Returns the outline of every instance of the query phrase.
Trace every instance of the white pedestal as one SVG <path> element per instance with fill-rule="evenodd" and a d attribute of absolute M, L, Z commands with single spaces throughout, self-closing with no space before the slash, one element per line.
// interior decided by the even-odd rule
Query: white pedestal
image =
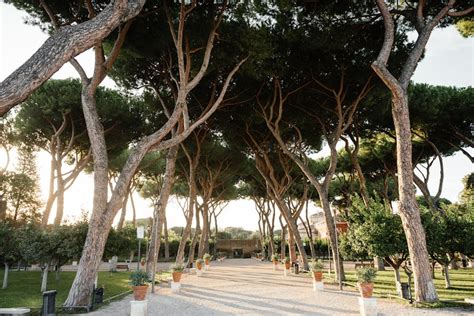
<path fill-rule="evenodd" d="M 180 291 L 181 287 L 181 283 L 179 282 L 173 282 L 172 280 L 171 284 L 171 288 L 172 292 L 174 292 L 175 293 Z"/>
<path fill-rule="evenodd" d="M 199 277 L 203 275 L 203 272 L 201 268 L 201 270 L 197 269 L 196 270 L 196 275 Z"/>
<path fill-rule="evenodd" d="M 210 271 L 210 265 L 206 265 L 205 263 L 204 268 L 205 271 Z"/>
<path fill-rule="evenodd" d="M 284 276 L 286 276 L 290 275 L 290 269 L 286 269 L 285 267 L 284 272 Z"/>
<path fill-rule="evenodd" d="M 130 316 L 146 316 L 148 315 L 147 310 L 147 300 L 139 301 L 131 300 L 133 301 L 130 301 L 131 310 L 130 311 Z"/>
<path fill-rule="evenodd" d="M 317 281 L 313 280 L 313 291 L 317 292 L 318 291 L 323 291 L 324 289 L 324 283 L 321 281 Z"/>
<path fill-rule="evenodd" d="M 375 298 L 368 298 L 358 297 L 359 307 L 361 316 L 378 316 L 377 299 Z"/>

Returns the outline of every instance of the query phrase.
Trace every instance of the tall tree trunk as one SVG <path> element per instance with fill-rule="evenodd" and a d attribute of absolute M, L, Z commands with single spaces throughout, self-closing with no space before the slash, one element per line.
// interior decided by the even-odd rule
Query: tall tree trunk
<path fill-rule="evenodd" d="M 133 216 L 132 219 L 132 224 L 135 228 L 136 226 L 136 209 L 133 197 L 133 192 L 130 193 L 130 198 L 132 209 Z"/>
<path fill-rule="evenodd" d="M 204 202 L 201 211 L 203 223 L 202 227 L 201 238 L 199 247 L 198 256 L 201 258 L 205 253 L 209 253 L 209 215 L 207 203 Z"/>
<path fill-rule="evenodd" d="M 4 266 L 5 268 L 3 282 L 2 289 L 6 289 L 8 286 L 9 269 L 9 264 L 6 262 L 4 262 Z"/>
<path fill-rule="evenodd" d="M 177 252 L 176 263 L 182 264 L 184 260 L 185 248 L 191 233 L 192 226 L 192 222 L 194 217 L 195 199 L 195 188 L 191 188 L 190 189 L 190 198 L 188 208 L 188 213 L 186 221 L 186 225 L 183 231 L 179 246 Z M 196 233 L 193 237 L 193 242 L 197 242 Z M 196 185 L 191 185 L 193 187 Z M 198 214 L 195 216 L 198 217 Z M 191 248 L 189 251 L 191 252 Z"/>
<path fill-rule="evenodd" d="M 291 262 L 295 262 L 297 260 L 294 234 L 293 233 L 290 229 L 290 227 L 288 224 L 288 239 L 289 253 L 289 257 Z"/>
<path fill-rule="evenodd" d="M 95 89 L 85 84 L 81 94 L 83 111 L 92 148 L 94 164 L 94 183 L 93 210 L 83 250 L 77 272 L 67 298 L 64 304 L 65 307 L 80 306 L 89 306 L 93 286 L 102 257 L 105 245 L 112 223 L 113 217 L 107 216 L 110 211 L 107 207 L 108 193 L 108 163 L 107 150 L 103 128 L 96 110 Z"/>
<path fill-rule="evenodd" d="M 163 230 L 165 249 L 164 251 L 165 261 L 169 261 L 170 256 L 169 245 L 168 230 L 166 213 L 164 215 L 163 226 Z"/>
<path fill-rule="evenodd" d="M 120 217 L 117 227 L 118 231 L 119 230 L 123 229 L 125 221 L 125 218 L 127 210 L 128 199 L 130 195 L 130 191 L 127 195 L 126 193 L 124 200 L 121 212 L 120 213 Z"/>
<path fill-rule="evenodd" d="M 400 95 L 394 95 L 392 100 L 393 104 L 392 112 L 396 134 L 397 160 L 398 187 L 399 195 L 399 210 L 405 233 L 410 254 L 414 277 L 415 294 L 417 301 L 433 301 L 437 300 L 437 293 L 431 275 L 427 249 L 425 232 L 421 222 L 420 214 L 413 185 L 414 182 L 413 175 L 411 133 L 408 104 L 408 97 L 406 91 L 400 91 Z"/>
<path fill-rule="evenodd" d="M 179 147 L 177 146 L 173 146 L 168 151 L 166 162 L 165 174 L 159 198 L 155 208 L 154 215 L 155 221 L 152 230 L 152 234 L 147 261 L 147 272 L 154 274 L 153 268 L 156 264 L 158 257 L 162 227 L 166 213 L 166 208 L 174 181 L 174 177 L 177 154 Z"/>
<path fill-rule="evenodd" d="M 199 209 L 196 209 L 196 227 L 195 232 L 190 245 L 188 257 L 188 261 L 189 263 L 193 263 L 194 262 L 195 250 L 198 240 L 199 236 L 201 232 L 199 216 Z"/>
<path fill-rule="evenodd" d="M 330 238 L 330 242 L 333 258 L 334 268 L 335 266 L 337 280 L 342 279 L 339 280 L 345 281 L 345 275 L 343 267 L 343 262 L 341 257 L 339 254 L 338 243 L 336 233 L 337 233 L 335 225 L 336 225 L 336 221 L 335 217 L 331 215 L 331 207 L 328 198 L 328 194 L 326 190 L 321 188 L 318 191 L 325 218 L 326 226 Z"/>
<path fill-rule="evenodd" d="M 56 176 L 57 190 L 56 195 L 57 193 L 56 210 L 56 214 L 55 218 L 54 223 L 55 226 L 59 226 L 61 223 L 63 217 L 64 207 L 64 194 L 65 188 L 64 181 L 62 173 L 62 165 L 61 150 L 58 150 L 56 162 L 56 172 L 57 170 Z"/>
<path fill-rule="evenodd" d="M 54 186 L 55 164 L 55 160 L 53 156 L 54 154 L 55 153 L 51 153 L 52 156 L 50 166 L 49 190 L 48 197 L 43 213 L 42 222 L 42 226 L 43 228 L 47 226 L 54 201 L 56 197 L 54 190 Z"/>

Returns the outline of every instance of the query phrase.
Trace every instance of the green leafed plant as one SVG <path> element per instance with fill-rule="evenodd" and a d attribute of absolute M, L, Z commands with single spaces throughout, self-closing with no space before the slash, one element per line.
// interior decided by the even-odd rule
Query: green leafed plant
<path fill-rule="evenodd" d="M 182 264 L 176 263 L 170 266 L 171 273 L 172 272 L 183 272 L 184 270 L 184 265 Z"/>
<path fill-rule="evenodd" d="M 357 270 L 357 274 L 358 282 L 361 283 L 373 283 L 376 277 L 376 272 L 377 272 L 374 268 L 370 267 L 364 267 Z"/>
<path fill-rule="evenodd" d="M 309 267 L 310 271 L 315 272 L 320 272 L 322 271 L 324 266 L 321 260 L 313 260 L 309 263 Z"/>
<path fill-rule="evenodd" d="M 141 286 L 145 285 L 149 282 L 147 273 L 144 271 L 134 271 L 136 272 L 132 272 L 130 276 L 130 285 L 135 286 Z"/>

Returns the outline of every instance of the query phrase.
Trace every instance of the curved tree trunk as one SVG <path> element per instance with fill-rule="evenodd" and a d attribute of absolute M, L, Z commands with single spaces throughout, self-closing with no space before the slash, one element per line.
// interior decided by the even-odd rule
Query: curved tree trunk
<path fill-rule="evenodd" d="M 201 258 L 205 253 L 209 253 L 209 212 L 208 207 L 206 203 L 203 203 L 203 207 L 201 209 L 202 218 L 203 222 L 201 236 L 199 247 L 198 256 L 199 257 Z"/>
<path fill-rule="evenodd" d="M 46 265 L 43 271 L 42 278 L 41 288 L 40 290 L 41 292 L 45 292 L 47 289 L 48 274 L 49 270 L 49 264 L 46 264 Z"/>
<path fill-rule="evenodd" d="M 445 283 L 445 288 L 447 289 L 451 288 L 451 284 L 449 274 L 449 269 L 448 265 L 442 265 L 444 273 Z"/>
<path fill-rule="evenodd" d="M 166 208 L 174 181 L 174 177 L 177 154 L 179 147 L 177 146 L 173 146 L 168 151 L 166 159 L 166 166 L 164 179 L 159 198 L 154 210 L 154 224 L 152 230 L 152 234 L 147 259 L 147 271 L 152 273 L 151 277 L 153 278 L 155 272 L 153 267 L 155 266 L 158 259 L 159 248 L 160 244 L 162 227 L 166 213 Z"/>

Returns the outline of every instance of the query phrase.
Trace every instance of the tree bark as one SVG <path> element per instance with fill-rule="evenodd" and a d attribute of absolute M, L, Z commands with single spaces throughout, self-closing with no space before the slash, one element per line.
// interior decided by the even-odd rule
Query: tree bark
<path fill-rule="evenodd" d="M 147 260 L 147 271 L 152 273 L 151 277 L 153 278 L 154 274 L 153 267 L 157 263 L 162 228 L 166 212 L 166 208 L 174 181 L 175 168 L 178 149 L 178 146 L 174 146 L 169 149 L 166 159 L 165 175 L 164 176 L 163 183 L 158 201 L 155 207 L 154 216 L 154 224 L 152 230 L 152 235 Z"/>
<path fill-rule="evenodd" d="M 169 245 L 168 230 L 166 212 L 164 215 L 163 226 L 164 244 L 165 247 L 164 252 L 165 261 L 169 261 L 170 256 Z"/>
<path fill-rule="evenodd" d="M 194 235 L 190 245 L 188 257 L 188 262 L 189 264 L 194 262 L 195 250 L 198 240 L 199 236 L 201 232 L 199 216 L 199 211 L 200 210 L 196 209 L 196 227 Z"/>
<path fill-rule="evenodd" d="M 41 290 L 39 291 L 44 292 L 47 290 L 48 273 L 49 271 L 49 264 L 46 264 L 46 265 L 43 271 L 42 277 Z"/>
<path fill-rule="evenodd" d="M 210 231 L 209 222 L 209 212 L 207 203 L 203 203 L 203 208 L 202 206 L 201 211 L 203 222 L 201 236 L 199 248 L 198 255 L 201 258 L 205 253 L 209 253 L 209 229 Z"/>
<path fill-rule="evenodd" d="M 5 268 L 3 282 L 2 289 L 6 289 L 8 286 L 9 269 L 9 264 L 6 262 L 4 262 L 4 266 Z"/>
<path fill-rule="evenodd" d="M 122 205 L 122 209 L 120 213 L 120 216 L 119 221 L 117 225 L 117 229 L 119 230 L 123 229 L 125 221 L 127 210 L 128 199 L 131 193 L 130 191 L 125 195 L 123 204 Z"/>
<path fill-rule="evenodd" d="M 65 190 L 63 177 L 62 172 L 62 164 L 61 151 L 58 151 L 58 157 L 60 159 L 56 159 L 56 175 L 57 189 L 56 196 L 57 194 L 56 207 L 56 214 L 55 218 L 54 223 L 55 226 L 59 226 L 61 223 L 63 217 L 64 209 L 64 192 Z"/>
<path fill-rule="evenodd" d="M 112 1 L 104 10 L 88 21 L 72 26 L 66 26 L 61 28 L 46 40 L 46 41 L 26 62 L 0 83 L 0 116 L 2 116 L 13 107 L 23 101 L 66 63 L 72 58 L 92 47 L 105 38 L 115 29 L 121 24 L 137 15 L 141 10 L 146 1 L 144 0 L 119 0 L 117 1 Z"/>
<path fill-rule="evenodd" d="M 451 284 L 449 274 L 449 270 L 448 265 L 442 265 L 444 273 L 445 283 L 445 288 L 447 289 L 451 288 Z"/>
<path fill-rule="evenodd" d="M 42 222 L 42 226 L 43 228 L 47 226 L 54 201 L 56 197 L 54 190 L 54 182 L 55 168 L 55 164 L 54 153 L 51 153 L 52 156 L 50 166 L 50 167 L 49 190 L 47 202 L 45 206 L 45 208 L 43 212 Z"/>

